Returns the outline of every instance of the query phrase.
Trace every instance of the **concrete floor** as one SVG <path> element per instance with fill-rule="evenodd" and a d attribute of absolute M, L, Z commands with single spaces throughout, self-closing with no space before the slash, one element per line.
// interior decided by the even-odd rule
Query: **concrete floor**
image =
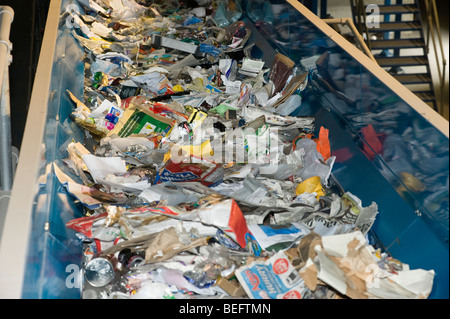
<path fill-rule="evenodd" d="M 449 22 L 448 18 L 449 2 L 448 0 L 436 0 L 436 4 L 440 15 L 439 18 L 443 47 L 446 60 L 449 61 Z M 352 18 L 352 14 L 350 6 L 350 0 L 328 0 L 328 7 L 327 12 L 334 18 Z M 449 67 L 447 66 L 445 70 L 445 76 L 442 101 L 438 106 L 439 108 L 439 113 L 449 121 Z M 441 90 L 439 81 L 438 68 L 436 62 L 434 47 L 430 47 L 429 57 L 430 65 L 436 96 L 439 102 L 441 101 Z M 370 1 L 366 1 L 367 4 L 384 4 L 385 0 L 372 0 Z M 442 72 L 442 59 L 440 53 L 440 49 L 437 50 Z M 407 73 L 416 71 L 423 72 L 420 69 L 408 68 Z M 403 0 L 403 4 L 414 3 L 414 0 Z M 350 31 L 346 26 L 340 30 L 344 33 L 346 33 Z M 411 32 L 411 38 L 417 35 Z M 391 3 L 395 4 L 396 0 L 392 0 Z M 422 22 L 426 25 L 426 19 Z M 408 52 L 408 54 L 414 54 L 414 52 Z M 437 38 L 436 37 L 436 42 L 439 46 Z M 406 16 L 404 17 L 407 19 L 410 17 Z"/>

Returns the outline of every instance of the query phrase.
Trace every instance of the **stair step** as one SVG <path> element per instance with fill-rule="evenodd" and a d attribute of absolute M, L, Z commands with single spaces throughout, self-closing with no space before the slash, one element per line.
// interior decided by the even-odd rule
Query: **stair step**
<path fill-rule="evenodd" d="M 380 14 L 387 14 L 385 15 L 394 14 L 405 14 L 418 13 L 419 11 L 418 7 L 414 5 L 381 5 L 380 7 L 379 5 Z"/>
<path fill-rule="evenodd" d="M 375 28 L 376 32 L 398 31 L 400 31 L 421 30 L 422 27 L 420 23 L 412 21 L 413 22 L 386 22 L 380 23 L 379 28 Z"/>
<path fill-rule="evenodd" d="M 398 39 L 394 40 L 371 40 L 371 48 L 374 49 L 386 49 L 407 48 L 412 48 L 425 47 L 425 43 L 423 39 Z"/>
<path fill-rule="evenodd" d="M 432 81 L 431 76 L 428 74 L 399 74 L 401 75 L 396 74 L 398 75 L 393 75 L 393 77 L 403 84 L 412 84 L 431 83 Z"/>
<path fill-rule="evenodd" d="M 379 15 L 402 14 L 411 14 L 418 13 L 419 11 L 418 7 L 414 5 L 380 5 L 378 6 L 379 10 Z M 372 13 L 368 12 L 370 13 L 366 13 L 366 16 L 376 13 Z M 356 12 L 357 12 L 355 5 L 353 8 L 355 13 Z"/>
<path fill-rule="evenodd" d="M 377 61 L 379 65 L 383 67 L 402 66 L 410 66 L 425 65 L 429 62 L 425 56 L 406 56 L 404 57 L 384 57 L 376 58 Z"/>
<path fill-rule="evenodd" d="M 435 95 L 430 91 L 421 91 L 419 92 L 412 92 L 418 97 L 425 102 L 429 102 L 434 101 L 436 100 Z"/>

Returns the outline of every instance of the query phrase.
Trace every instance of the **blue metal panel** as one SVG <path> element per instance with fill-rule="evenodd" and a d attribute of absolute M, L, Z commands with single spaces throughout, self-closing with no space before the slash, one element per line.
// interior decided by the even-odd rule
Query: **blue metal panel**
<path fill-rule="evenodd" d="M 79 96 L 83 95 L 84 83 L 84 75 L 83 50 L 67 28 L 61 24 L 55 49 L 56 53 L 52 73 L 50 95 L 47 120 L 43 140 L 45 147 L 44 157 L 42 162 L 41 173 L 42 182 L 35 200 L 29 249 L 27 257 L 28 263 L 26 270 L 23 291 L 23 298 L 40 298 L 44 299 L 63 298 L 81 298 L 80 288 L 67 286 L 66 281 L 74 273 L 66 271 L 68 265 L 75 265 L 80 266 L 82 249 L 81 244 L 74 232 L 65 226 L 67 222 L 75 218 L 81 217 L 82 209 L 60 184 L 54 173 L 51 165 L 52 161 L 59 161 L 67 157 L 67 145 L 73 140 L 82 140 L 83 133 L 69 118 L 73 108 L 65 90 L 68 90 Z M 63 9 L 70 3 L 66 0 L 61 8 Z"/>

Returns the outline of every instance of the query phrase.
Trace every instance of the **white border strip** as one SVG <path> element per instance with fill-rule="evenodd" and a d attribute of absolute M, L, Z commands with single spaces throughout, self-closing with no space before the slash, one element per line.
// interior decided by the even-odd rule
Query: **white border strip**
<path fill-rule="evenodd" d="M 339 34 L 327 24 L 314 14 L 302 4 L 296 0 L 287 0 L 291 5 L 309 20 L 327 36 L 364 66 L 370 72 L 399 96 L 403 100 L 427 120 L 431 124 L 444 134 L 448 138 L 449 136 L 449 122 L 443 117 L 429 106 L 402 84 L 383 69 L 357 48 Z"/>
<path fill-rule="evenodd" d="M 31 227 L 31 221 L 34 201 L 38 188 L 37 174 L 42 160 L 42 140 L 46 123 L 50 86 L 61 7 L 61 0 L 51 0 L 39 61 L 34 83 L 19 160 L 6 217 L 0 245 L 0 298 L 18 299 L 22 297 L 22 291 Z"/>

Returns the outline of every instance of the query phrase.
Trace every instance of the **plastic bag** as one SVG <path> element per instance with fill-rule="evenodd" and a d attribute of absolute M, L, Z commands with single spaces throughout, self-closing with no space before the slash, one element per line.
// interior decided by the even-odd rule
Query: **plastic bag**
<path fill-rule="evenodd" d="M 230 8 L 230 3 L 227 1 L 220 1 L 216 10 L 214 14 L 213 18 L 219 28 L 224 28 L 235 22 L 240 18 L 242 14 L 242 10 L 240 9 L 239 5 L 233 2 L 231 3 L 235 5 L 235 7 L 234 8 Z"/>
<path fill-rule="evenodd" d="M 371 123 L 369 126 L 363 127 L 361 131 L 364 139 L 367 143 L 364 143 L 363 149 L 366 155 L 372 160 L 375 158 L 376 154 L 382 154 L 383 150 L 383 146 L 375 130 L 372 125 Z"/>
<path fill-rule="evenodd" d="M 317 151 L 322 155 L 325 162 L 331 157 L 331 149 L 329 140 L 328 135 L 329 137 L 329 130 L 323 127 L 320 128 L 319 136 L 315 141 L 317 145 Z"/>
<path fill-rule="evenodd" d="M 303 180 L 316 176 L 319 176 L 323 185 L 328 186 L 328 180 L 331 174 L 335 159 L 335 156 L 330 157 L 326 162 L 323 160 L 323 156 L 317 151 L 317 144 L 312 140 L 308 138 L 303 138 L 296 142 L 297 149 L 302 148 L 305 150 L 304 165 L 295 175 L 298 176 Z"/>

